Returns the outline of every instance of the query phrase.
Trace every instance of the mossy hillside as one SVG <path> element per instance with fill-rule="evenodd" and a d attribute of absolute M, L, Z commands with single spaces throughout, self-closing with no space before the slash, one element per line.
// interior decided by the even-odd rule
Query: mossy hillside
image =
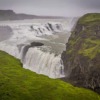
<path fill-rule="evenodd" d="M 89 90 L 84 89 L 82 88 L 78 88 L 71 85 L 67 83 L 63 82 L 59 80 L 57 80 L 51 79 L 45 76 L 41 75 L 39 75 L 26 69 L 23 69 L 21 66 L 21 65 L 20 61 L 11 56 L 4 52 L 0 51 L 0 100 L 100 100 L 100 96 L 97 94 Z"/>
<path fill-rule="evenodd" d="M 100 21 L 100 13 L 89 13 L 85 15 L 80 18 L 78 22 L 80 24 L 85 24 L 85 25 L 90 23 L 91 25 L 94 24 Z M 92 21 L 92 24 L 91 23 Z"/>
<path fill-rule="evenodd" d="M 68 46 L 69 44 L 70 46 L 69 48 L 66 52 L 66 54 L 71 54 L 73 52 L 77 52 L 75 53 L 80 54 L 87 57 L 91 59 L 94 59 L 99 53 L 100 55 L 100 40 L 98 39 L 87 38 L 83 40 L 80 38 L 74 39 L 76 38 L 69 40 Z M 81 44 L 78 48 L 79 48 L 79 50 L 75 49 L 79 44 L 78 42 L 82 43 Z"/>
<path fill-rule="evenodd" d="M 84 39 L 84 44 L 83 42 L 80 52 L 79 50 L 79 54 L 83 54 L 85 56 L 90 57 L 88 58 L 93 59 L 98 55 L 100 55 L 100 13 L 89 13 L 91 14 L 87 14 L 80 18 L 78 22 L 80 24 L 84 26 L 85 27 L 83 31 L 82 29 L 81 33 L 80 31 L 81 35 L 80 34 L 81 38 L 83 33 L 84 34 L 88 36 L 84 37 L 87 39 Z"/>
<path fill-rule="evenodd" d="M 68 53 L 76 52 L 77 49 L 78 52 L 76 53 L 83 54 L 85 56 L 86 56 L 92 59 L 95 57 L 96 57 L 97 54 L 100 53 L 100 15 L 99 13 L 96 13 L 92 14 L 87 14 L 82 17 L 78 20 L 77 25 L 74 31 L 73 31 L 71 36 L 69 40 L 67 45 L 68 47 L 68 52 L 66 51 Z M 96 24 L 93 24 L 94 23 Z"/>
<path fill-rule="evenodd" d="M 99 53 L 100 55 L 100 40 L 96 39 L 94 40 L 90 38 L 86 39 L 82 46 L 81 50 L 79 50 L 79 54 L 81 54 L 90 58 L 91 59 L 95 58 Z"/>
<path fill-rule="evenodd" d="M 100 14 L 96 13 L 94 14 L 87 14 L 82 17 L 79 19 L 75 28 L 72 33 L 66 46 L 66 51 L 63 52 L 62 56 L 63 64 L 64 62 L 66 76 L 67 76 L 65 80 L 69 81 L 70 82 L 71 80 L 71 83 L 77 86 L 80 86 L 93 89 L 93 90 L 98 92 L 99 94 L 100 92 L 100 59 Z"/>

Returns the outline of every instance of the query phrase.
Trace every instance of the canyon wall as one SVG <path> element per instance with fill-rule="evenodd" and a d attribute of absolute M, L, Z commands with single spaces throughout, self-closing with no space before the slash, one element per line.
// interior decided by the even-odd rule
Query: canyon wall
<path fill-rule="evenodd" d="M 62 55 L 62 59 L 64 64 L 64 68 L 66 76 L 67 77 L 62 80 L 70 82 L 73 84 L 77 86 L 80 86 L 92 89 L 100 93 L 100 14 L 96 13 L 92 14 L 87 14 L 82 17 L 79 19 L 75 28 L 72 32 L 72 34 L 69 39 L 68 43 L 66 45 L 66 51 L 64 51 Z"/>

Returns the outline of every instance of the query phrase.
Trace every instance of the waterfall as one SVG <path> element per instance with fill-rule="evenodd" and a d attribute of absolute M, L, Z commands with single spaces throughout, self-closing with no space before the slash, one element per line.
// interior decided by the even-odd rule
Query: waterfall
<path fill-rule="evenodd" d="M 0 44 L 0 50 L 4 51 L 13 56 L 17 58 L 19 58 L 19 51 L 16 45 L 12 44 L 8 43 L 10 42 L 5 41 L 4 44 L 2 41 Z"/>
<path fill-rule="evenodd" d="M 48 76 L 51 78 L 57 78 L 64 77 L 64 67 L 61 58 L 61 54 L 65 48 L 65 43 L 67 42 L 70 35 L 70 31 L 74 25 L 70 24 L 73 23 L 73 19 L 71 18 L 70 18 L 66 20 L 54 20 L 51 22 L 47 20 L 46 22 L 43 20 L 38 20 L 38 22 L 33 22 L 25 23 L 24 21 L 2 22 L 0 24 L 0 31 L 3 27 L 7 26 L 8 29 L 7 29 L 10 34 L 6 37 L 6 41 L 5 39 L 0 41 L 0 50 L 2 50 L 21 60 L 23 67 L 39 74 L 43 74 Z M 4 32 L 4 27 L 3 30 Z"/>
<path fill-rule="evenodd" d="M 23 67 L 27 69 L 29 69 L 39 74 L 43 74 L 48 76 L 52 78 L 55 78 L 64 77 L 64 68 L 61 60 L 61 56 L 60 55 L 56 56 L 55 55 L 54 53 L 46 52 L 41 51 L 40 48 L 35 47 L 31 48 L 33 47 L 29 48 L 27 53 L 24 59 L 23 63 Z"/>

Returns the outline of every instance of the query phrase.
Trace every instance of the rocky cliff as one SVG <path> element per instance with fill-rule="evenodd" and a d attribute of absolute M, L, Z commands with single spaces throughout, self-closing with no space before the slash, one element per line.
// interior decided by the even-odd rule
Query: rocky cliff
<path fill-rule="evenodd" d="M 68 43 L 66 45 L 66 51 L 63 52 L 62 57 L 62 58 L 64 65 L 65 70 L 66 78 L 63 79 L 66 81 L 68 81 L 77 86 L 80 86 L 92 89 L 100 93 L 100 14 L 98 13 L 87 14 L 82 17 L 78 20 L 77 24 L 73 32 L 72 33 L 71 37 L 69 39 Z"/>

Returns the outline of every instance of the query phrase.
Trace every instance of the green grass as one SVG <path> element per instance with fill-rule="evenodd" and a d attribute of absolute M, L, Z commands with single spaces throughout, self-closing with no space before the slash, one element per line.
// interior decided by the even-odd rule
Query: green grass
<path fill-rule="evenodd" d="M 92 91 L 84 89 L 85 88 L 78 88 L 71 85 L 62 81 L 56 79 L 56 80 L 48 78 L 48 77 L 41 75 L 39 75 L 26 69 L 23 69 L 21 66 L 21 65 L 20 61 L 11 56 L 4 52 L 0 51 L 0 100 L 100 100 L 100 96 Z"/>

